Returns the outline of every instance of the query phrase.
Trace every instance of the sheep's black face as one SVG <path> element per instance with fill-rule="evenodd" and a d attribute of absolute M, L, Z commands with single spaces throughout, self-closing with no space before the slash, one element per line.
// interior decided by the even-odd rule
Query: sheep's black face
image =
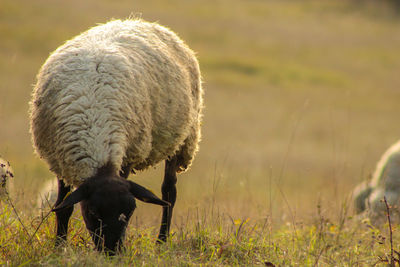
<path fill-rule="evenodd" d="M 132 214 L 136 206 L 134 197 L 129 191 L 126 181 L 112 181 L 115 179 L 105 179 L 103 186 L 97 187 L 87 200 L 81 201 L 82 212 L 86 225 L 98 250 L 107 252 L 112 254 L 121 248 L 127 225 Z"/>
<path fill-rule="evenodd" d="M 136 206 L 135 199 L 136 198 L 142 201 L 168 207 L 169 203 L 160 199 L 147 189 L 131 181 L 122 178 L 114 172 L 106 172 L 100 172 L 95 176 L 86 180 L 79 188 L 72 193 L 59 205 L 52 210 L 55 211 L 71 206 L 81 201 L 82 213 L 87 229 L 89 230 L 97 249 L 101 251 L 103 250 L 112 255 L 121 247 L 128 222 Z"/>

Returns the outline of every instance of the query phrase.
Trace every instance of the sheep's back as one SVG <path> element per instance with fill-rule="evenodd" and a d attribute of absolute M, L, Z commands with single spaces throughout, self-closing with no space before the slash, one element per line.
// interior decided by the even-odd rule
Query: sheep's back
<path fill-rule="evenodd" d="M 373 176 L 371 183 L 371 187 L 379 187 L 386 188 L 386 190 L 392 190 L 400 192 L 400 141 L 394 144 L 383 154 L 376 167 Z"/>
<path fill-rule="evenodd" d="M 95 170 L 110 161 L 118 168 L 123 164 L 132 164 L 135 169 L 142 169 L 155 164 L 176 152 L 184 141 L 201 108 L 201 99 L 200 76 L 197 62 L 193 54 L 175 34 L 160 26 L 140 21 L 114 21 L 94 28 L 71 40 L 56 50 L 49 58 L 40 71 L 31 106 L 32 120 L 31 129 L 37 152 L 47 161 L 54 172 L 71 184 L 79 184 L 84 178 L 94 175 Z"/>

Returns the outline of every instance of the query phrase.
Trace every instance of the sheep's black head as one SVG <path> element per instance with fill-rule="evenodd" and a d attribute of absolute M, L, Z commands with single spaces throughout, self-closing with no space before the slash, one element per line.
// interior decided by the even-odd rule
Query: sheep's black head
<path fill-rule="evenodd" d="M 99 172 L 99 174 L 89 179 L 76 190 L 72 193 L 59 205 L 52 210 L 55 211 L 68 207 L 80 202 L 83 217 L 87 227 L 98 250 L 107 252 L 112 255 L 121 247 L 128 222 L 136 206 L 135 202 L 135 198 L 145 202 L 166 206 L 170 204 L 160 199 L 147 189 L 131 181 L 126 180 L 113 173 L 105 173 Z"/>

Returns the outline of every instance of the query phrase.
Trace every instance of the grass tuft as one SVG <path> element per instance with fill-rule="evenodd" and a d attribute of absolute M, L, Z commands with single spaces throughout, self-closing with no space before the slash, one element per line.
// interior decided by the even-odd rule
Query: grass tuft
<path fill-rule="evenodd" d="M 210 210 L 201 210 L 194 216 L 188 215 L 188 222 L 185 227 L 173 229 L 169 240 L 165 244 L 157 245 L 156 240 L 157 229 L 153 227 L 144 227 L 134 228 L 132 222 L 128 229 L 124 250 L 115 257 L 108 257 L 95 251 L 93 245 L 80 216 L 72 216 L 68 240 L 63 248 L 54 249 L 54 215 L 30 217 L 18 212 L 9 199 L 1 203 L 0 212 L 0 264 L 17 265 L 40 265 L 44 266 L 63 265 L 91 265 L 112 266 L 116 264 L 121 266 L 136 265 L 172 265 L 176 266 L 189 265 L 246 265 L 271 264 L 278 266 L 294 265 L 298 266 L 335 265 L 345 266 L 362 265 L 373 265 L 380 262 L 397 262 L 399 246 L 394 240 L 400 238 L 398 227 L 389 225 L 391 229 L 386 235 L 386 228 L 379 229 L 369 224 L 368 220 L 361 221 L 349 217 L 339 218 L 335 222 L 327 218 L 321 205 L 317 205 L 315 219 L 309 223 L 296 221 L 296 228 L 289 223 L 270 233 L 267 220 L 236 219 L 224 214 L 216 214 L 212 216 L 205 216 Z"/>

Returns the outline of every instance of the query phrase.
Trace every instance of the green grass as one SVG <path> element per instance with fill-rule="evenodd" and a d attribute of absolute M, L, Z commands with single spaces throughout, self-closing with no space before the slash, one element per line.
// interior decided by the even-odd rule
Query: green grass
<path fill-rule="evenodd" d="M 270 217 L 255 220 L 249 218 L 235 219 L 223 213 L 213 212 L 207 208 L 195 209 L 185 217 L 173 231 L 167 243 L 160 245 L 156 244 L 155 239 L 157 232 L 154 227 L 138 226 L 138 218 L 133 218 L 125 242 L 125 248 L 118 256 L 112 257 L 100 255 L 93 250 L 93 245 L 82 221 L 76 212 L 71 218 L 68 242 L 62 247 L 54 249 L 54 216 L 48 216 L 48 210 L 39 215 L 26 217 L 18 213 L 10 201 L 5 201 L 2 207 L 0 216 L 1 232 L 0 264 L 4 265 L 77 266 L 151 265 L 176 266 L 201 265 L 211 266 L 232 265 L 263 265 L 269 262 L 279 266 L 371 266 L 389 259 L 391 248 L 387 224 L 381 229 L 373 227 L 369 221 L 348 217 L 344 206 L 340 221 L 331 221 L 319 205 L 315 208 L 317 215 L 313 220 L 307 223 L 301 221 L 289 222 L 275 230 Z M 394 240 L 398 240 L 400 233 L 397 225 L 394 229 Z M 395 243 L 394 250 L 399 251 L 399 245 Z"/>
<path fill-rule="evenodd" d="M 387 227 L 378 230 L 359 220 L 349 219 L 352 215 L 351 204 L 345 213 L 343 207 L 356 184 L 369 176 L 382 153 L 399 138 L 400 128 L 398 121 L 400 93 L 398 71 L 400 67 L 400 20 L 397 7 L 387 1 L 279 0 L 217 0 L 191 1 L 179 0 L 97 1 L 3 0 L 0 5 L 0 155 L 10 161 L 16 173 L 11 197 L 21 219 L 20 223 L 6 200 L 0 203 L 0 261 L 12 265 L 106 265 L 135 263 L 139 265 L 254 265 L 269 261 L 278 265 L 372 265 L 389 252 Z M 37 194 L 44 182 L 54 177 L 47 167 L 33 152 L 29 131 L 28 104 L 37 72 L 49 54 L 66 40 L 95 25 L 113 18 L 124 18 L 137 16 L 166 25 L 178 33 L 198 55 L 204 80 L 205 96 L 205 111 L 201 149 L 190 171 L 178 177 L 178 198 L 173 220 L 173 235 L 169 244 L 159 247 L 153 244 L 161 215 L 159 208 L 139 203 L 128 232 L 126 252 L 113 259 L 107 259 L 92 251 L 92 246 L 79 214 L 73 216 L 70 239 L 65 250 L 53 250 L 54 214 L 45 219 L 34 238 L 30 237 L 42 220 L 35 207 Z M 158 192 L 161 186 L 163 169 L 163 165 L 130 178 Z M 237 238 L 235 220 L 247 221 Z M 400 251 L 397 225 L 394 230 L 395 249 Z"/>

